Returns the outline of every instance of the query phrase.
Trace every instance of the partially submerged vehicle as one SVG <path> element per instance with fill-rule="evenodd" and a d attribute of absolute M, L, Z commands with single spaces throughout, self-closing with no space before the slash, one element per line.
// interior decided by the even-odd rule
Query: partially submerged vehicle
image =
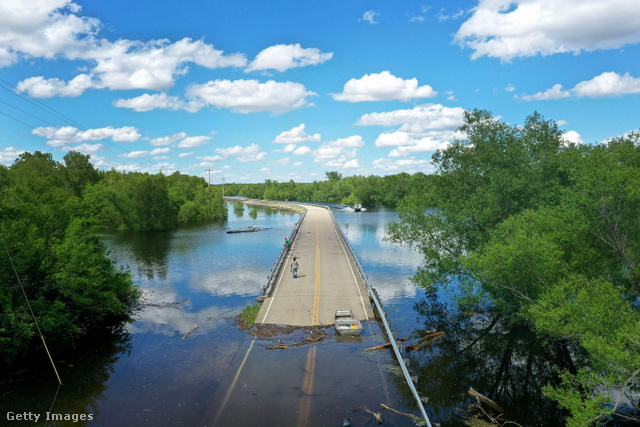
<path fill-rule="evenodd" d="M 337 332 L 341 335 L 348 336 L 358 336 L 362 331 L 363 327 L 360 321 L 353 313 L 350 309 L 340 309 L 335 311 L 335 328 Z"/>

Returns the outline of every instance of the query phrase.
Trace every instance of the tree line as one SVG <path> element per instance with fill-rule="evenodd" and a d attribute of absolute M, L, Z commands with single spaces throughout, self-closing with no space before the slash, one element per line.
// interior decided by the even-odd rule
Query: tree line
<path fill-rule="evenodd" d="M 409 244 L 422 252 L 425 261 L 413 280 L 427 289 L 447 289 L 457 293 L 456 300 L 462 311 L 490 312 L 506 323 L 528 325 L 546 342 L 560 343 L 572 361 L 567 369 L 558 373 L 558 381 L 543 388 L 543 393 L 567 412 L 570 426 L 604 425 L 613 420 L 639 422 L 640 416 L 639 386 L 640 360 L 640 135 L 634 134 L 614 139 L 605 144 L 577 145 L 566 142 L 556 124 L 535 113 L 527 118 L 524 126 L 509 125 L 495 118 L 486 110 L 467 111 L 461 129 L 467 136 L 432 156 L 437 171 L 427 183 L 426 191 L 405 197 L 398 205 L 399 218 L 390 228 L 391 240 L 399 244 Z"/>
<path fill-rule="evenodd" d="M 419 172 L 414 174 L 402 173 L 382 177 L 374 175 L 342 177 L 342 173 L 335 171 L 326 172 L 326 180 L 309 183 L 297 183 L 292 180 L 285 182 L 280 182 L 268 179 L 264 183 L 254 184 L 226 184 L 225 189 L 225 194 L 231 196 L 239 196 L 256 199 L 267 200 L 284 200 L 304 202 L 334 203 L 352 206 L 357 203 L 361 204 L 365 207 L 373 207 L 382 206 L 395 208 L 398 202 L 410 194 L 419 194 L 425 191 L 429 175 Z"/>
<path fill-rule="evenodd" d="M 78 338 L 92 331 L 121 323 L 138 300 L 139 292 L 128 271 L 118 268 L 97 236 L 89 231 L 87 225 L 94 225 L 141 230 L 168 230 L 182 223 L 206 221 L 227 218 L 227 209 L 219 190 L 207 186 L 205 179 L 175 173 L 170 176 L 95 170 L 87 155 L 71 151 L 59 162 L 54 161 L 51 155 L 39 152 L 21 154 L 11 167 L 0 165 L 0 271 L 0 363 L 11 363 L 24 357 L 41 344 L 38 330 L 24 295 L 28 298 L 42 333 L 57 351 L 70 348 Z"/>

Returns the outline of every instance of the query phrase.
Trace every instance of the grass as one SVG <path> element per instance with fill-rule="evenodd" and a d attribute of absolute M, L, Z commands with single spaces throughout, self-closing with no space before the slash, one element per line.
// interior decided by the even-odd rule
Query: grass
<path fill-rule="evenodd" d="M 256 319 L 261 306 L 261 304 L 255 304 L 245 307 L 243 310 L 236 318 L 237 321 L 241 329 L 248 329 L 252 327 Z"/>

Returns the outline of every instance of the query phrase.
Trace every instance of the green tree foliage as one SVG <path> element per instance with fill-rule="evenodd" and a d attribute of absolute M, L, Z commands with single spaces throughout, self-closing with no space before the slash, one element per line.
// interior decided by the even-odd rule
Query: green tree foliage
<path fill-rule="evenodd" d="M 90 184 L 94 184 L 98 182 L 100 178 L 99 173 L 90 162 L 90 156 L 73 151 L 69 151 L 63 158 L 65 166 L 66 177 L 67 181 L 77 197 L 81 197 L 85 187 Z"/>
<path fill-rule="evenodd" d="M 342 174 L 336 171 L 330 171 L 325 173 L 328 180 L 331 181 L 339 181 L 341 178 L 342 180 Z"/>
<path fill-rule="evenodd" d="M 22 293 L 21 282 L 32 306 L 43 334 L 59 350 L 69 348 L 77 338 L 93 330 L 115 324 L 127 314 L 139 295 L 127 271 L 116 268 L 115 262 L 107 256 L 105 247 L 96 236 L 89 234 L 82 226 L 88 224 L 143 230 L 167 230 L 184 223 L 226 219 L 227 210 L 220 191 L 207 185 L 204 179 L 175 173 L 167 177 L 161 174 L 100 172 L 93 167 L 88 156 L 73 151 L 64 156 L 64 163 L 55 162 L 51 155 L 39 152 L 22 154 L 11 167 L 0 166 L 0 232 L 7 247 L 0 248 L 0 362 L 11 362 L 27 354 L 39 345 L 35 324 Z"/>
<path fill-rule="evenodd" d="M 613 416 L 639 419 L 640 403 L 635 393 L 640 385 L 640 331 L 637 302 L 640 296 L 640 201 L 637 189 L 640 185 L 640 149 L 636 135 L 593 146 L 576 146 L 565 143 L 555 123 L 535 114 L 527 118 L 524 126 L 511 126 L 493 118 L 489 112 L 477 110 L 465 113 L 465 123 L 461 129 L 468 137 L 437 153 L 432 157 L 438 172 L 427 183 L 428 192 L 407 196 L 399 206 L 399 220 L 391 228 L 392 241 L 412 245 L 422 251 L 426 261 L 413 280 L 428 288 L 446 287 L 455 282 L 461 305 L 481 304 L 514 323 L 530 325 L 543 337 L 560 340 L 587 351 L 590 360 L 561 374 L 561 383 L 545 387 L 545 394 L 571 413 L 569 424 L 577 426 L 603 424 Z"/>
<path fill-rule="evenodd" d="M 327 180 L 313 183 L 296 183 L 292 180 L 282 183 L 272 180 L 266 180 L 264 184 L 226 184 L 226 194 L 230 196 L 239 196 L 256 199 L 271 200 L 284 200 L 304 202 L 337 203 L 348 205 L 359 203 L 366 207 L 384 206 L 394 208 L 402 198 L 410 194 L 425 192 L 430 177 L 422 173 L 411 175 L 404 173 L 382 177 L 372 175 L 367 177 L 361 176 L 343 177 L 338 171 L 326 172 Z"/>
<path fill-rule="evenodd" d="M 51 155 L 37 152 L 22 154 L 9 169 L 0 167 L 0 231 L 3 241 L 0 252 L 0 362 L 9 363 L 27 355 L 40 344 L 35 324 L 22 291 L 22 287 L 32 306 L 42 332 L 57 351 L 71 347 L 76 338 L 94 329 L 109 325 L 126 315 L 138 296 L 138 292 L 127 271 L 117 269 L 114 262 L 106 256 L 106 248 L 96 238 L 83 230 L 76 216 L 81 204 L 77 192 L 82 181 L 70 178 L 76 172 L 69 172 L 66 165 L 53 161 Z"/>
<path fill-rule="evenodd" d="M 227 218 L 227 210 L 220 191 L 214 187 L 208 187 L 203 178 L 184 175 L 177 172 L 167 177 L 161 174 L 151 175 L 147 173 L 122 173 L 111 170 L 98 182 L 85 188 L 82 201 L 85 220 L 91 224 L 138 230 L 167 230 L 175 228 L 179 224 L 218 220 Z"/>

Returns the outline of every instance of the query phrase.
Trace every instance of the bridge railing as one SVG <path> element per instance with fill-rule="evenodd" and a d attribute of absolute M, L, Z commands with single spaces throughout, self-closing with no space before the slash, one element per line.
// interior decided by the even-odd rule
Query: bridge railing
<path fill-rule="evenodd" d="M 379 314 L 383 324 L 383 326 L 399 365 L 402 371 L 406 381 L 415 399 L 427 426 L 432 427 L 423 405 L 420 397 L 415 387 L 414 381 L 407 368 L 399 348 L 397 344 L 395 335 L 391 330 L 389 323 L 386 318 L 386 315 L 378 298 L 377 294 L 370 284 L 358 259 L 349 242 L 332 214 L 331 217 L 335 227 L 350 253 L 360 275 Z"/>
<path fill-rule="evenodd" d="M 278 257 L 271 270 L 266 283 L 262 288 L 262 298 L 270 296 L 273 289 L 273 285 L 275 280 L 278 276 L 281 270 L 283 269 L 286 262 L 287 247 L 284 245 Z M 297 226 L 293 229 L 288 237 L 292 245 L 299 231 L 301 225 L 306 215 L 307 210 L 305 209 L 297 223 Z"/>

